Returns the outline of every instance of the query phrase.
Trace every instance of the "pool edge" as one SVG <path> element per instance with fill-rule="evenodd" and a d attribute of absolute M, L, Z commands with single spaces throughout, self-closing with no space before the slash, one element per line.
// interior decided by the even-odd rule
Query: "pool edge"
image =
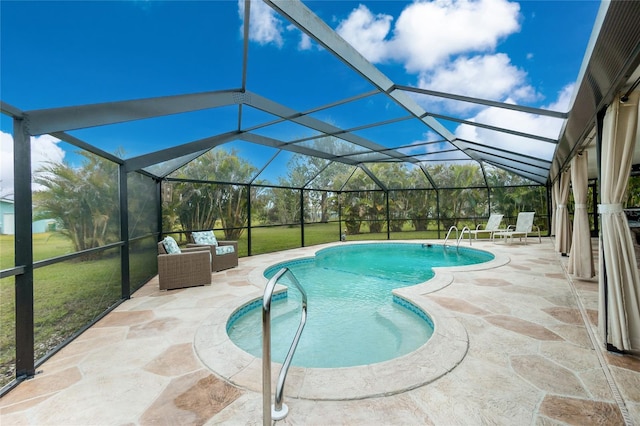
<path fill-rule="evenodd" d="M 406 299 L 426 312 L 433 321 L 434 332 L 431 338 L 417 350 L 395 359 L 379 363 L 354 367 L 332 368 L 311 368 L 291 367 L 287 380 L 286 397 L 313 400 L 357 400 L 397 394 L 431 383 L 448 373 L 461 363 L 468 351 L 469 340 L 466 329 L 460 321 L 433 301 L 429 300 L 427 295 L 448 286 L 453 280 L 453 273 L 458 272 L 490 269 L 505 265 L 510 261 L 509 257 L 491 252 L 495 259 L 484 263 L 459 267 L 446 267 L 434 268 L 435 276 L 427 282 L 394 290 L 394 294 Z M 268 264 L 253 269 L 249 274 L 251 284 L 256 287 L 256 292 L 218 308 L 199 328 L 194 339 L 194 350 L 204 365 L 216 374 L 230 383 L 245 389 L 258 392 L 262 392 L 262 360 L 252 356 L 240 349 L 231 341 L 226 332 L 226 326 L 229 318 L 240 306 L 262 297 L 262 290 L 268 281 L 262 274 Z M 273 362 L 273 387 L 281 365 Z"/>

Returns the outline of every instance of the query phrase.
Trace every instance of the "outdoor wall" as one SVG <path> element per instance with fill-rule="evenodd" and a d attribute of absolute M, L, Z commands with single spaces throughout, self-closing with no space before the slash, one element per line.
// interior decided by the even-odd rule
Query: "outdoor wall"
<path fill-rule="evenodd" d="M 137 172 L 127 174 L 128 204 L 128 211 L 129 269 L 130 295 L 146 283 L 149 279 L 157 274 L 157 244 L 160 228 L 159 220 L 160 216 L 159 183 L 155 179 Z"/>
<path fill-rule="evenodd" d="M 13 202 L 8 200 L 0 200 L 0 235 L 13 235 L 15 231 L 14 223 L 15 225 Z"/>

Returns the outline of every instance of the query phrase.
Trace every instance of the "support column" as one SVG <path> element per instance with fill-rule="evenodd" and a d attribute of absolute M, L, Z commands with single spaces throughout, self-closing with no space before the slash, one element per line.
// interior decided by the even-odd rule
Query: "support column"
<path fill-rule="evenodd" d="M 129 241 L 128 201 L 128 187 L 126 167 L 124 163 L 119 166 L 119 196 L 120 218 L 120 238 L 124 243 L 121 249 L 121 297 L 124 299 L 130 299 L 130 265 L 129 250 L 130 246 Z"/>
<path fill-rule="evenodd" d="M 251 203 L 251 196 L 252 188 L 250 184 L 246 187 L 247 189 L 247 245 L 248 243 L 247 251 L 247 255 L 250 256 L 252 255 L 252 233 L 251 208 L 252 210 Z"/>
<path fill-rule="evenodd" d="M 20 380 L 35 375 L 34 332 L 34 285 L 33 262 L 32 210 L 31 168 L 31 153 L 30 138 L 27 119 L 14 119 L 14 192 L 15 242 L 15 266 L 24 266 L 24 273 L 15 276 L 15 300 L 16 364 L 16 379 Z"/>
<path fill-rule="evenodd" d="M 437 224 L 437 233 L 438 237 L 436 238 L 440 239 L 441 237 L 441 230 L 440 226 L 441 222 L 440 221 L 441 216 L 440 213 L 440 203 L 439 190 L 436 190 L 436 205 L 437 210 L 436 214 Z"/>
<path fill-rule="evenodd" d="M 304 211 L 305 213 L 304 204 L 304 190 L 300 188 L 300 217 L 301 239 L 301 247 L 305 247 L 304 226 L 305 223 L 304 218 Z"/>
<path fill-rule="evenodd" d="M 390 207 L 389 200 L 389 195 L 388 190 L 385 190 L 386 207 L 386 211 L 387 231 L 387 240 L 390 240 L 390 227 L 391 223 L 390 212 L 389 205 Z"/>
<path fill-rule="evenodd" d="M 163 228 L 163 205 L 164 201 L 163 192 L 163 181 L 158 179 L 156 182 L 156 189 L 157 211 L 157 226 L 156 230 L 159 240 L 161 236 L 162 238 Z M 165 180 L 165 184 L 169 184 L 166 182 Z"/>

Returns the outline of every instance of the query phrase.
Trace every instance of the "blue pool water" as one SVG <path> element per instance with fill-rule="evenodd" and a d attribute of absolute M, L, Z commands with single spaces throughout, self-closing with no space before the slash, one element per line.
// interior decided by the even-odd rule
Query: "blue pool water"
<path fill-rule="evenodd" d="M 346 367 L 381 362 L 412 352 L 425 343 L 433 333 L 433 326 L 427 314 L 409 302 L 391 294 L 393 289 L 423 283 L 434 276 L 432 267 L 462 265 L 481 263 L 494 259 L 490 253 L 464 248 L 458 250 L 437 245 L 424 248 L 421 244 L 399 243 L 373 243 L 338 246 L 319 251 L 315 257 L 281 263 L 268 268 L 264 273 L 267 278 L 273 277 L 282 267 L 287 267 L 304 287 L 308 297 L 308 319 L 292 364 L 301 367 L 324 368 Z M 274 297 L 272 305 L 272 361 L 283 362 L 300 320 L 301 296 L 294 285 L 288 285 L 286 275 L 279 282 L 288 287 L 288 294 Z M 244 307 L 230 318 L 227 331 L 232 341 L 242 349 L 257 357 L 261 357 L 262 346 L 261 299 L 252 305 Z"/>

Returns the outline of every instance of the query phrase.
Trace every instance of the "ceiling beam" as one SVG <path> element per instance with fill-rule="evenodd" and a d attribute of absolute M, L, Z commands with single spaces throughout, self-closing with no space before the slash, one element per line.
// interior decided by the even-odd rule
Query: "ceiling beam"
<path fill-rule="evenodd" d="M 556 139 L 546 137 L 518 131 L 486 124 L 471 121 L 438 114 L 430 114 L 435 117 L 442 118 L 440 119 L 456 122 L 458 123 L 494 131 L 530 139 L 533 139 L 556 145 L 559 141 Z"/>
<path fill-rule="evenodd" d="M 210 149 L 225 143 L 238 139 L 242 134 L 241 132 L 234 131 L 205 138 L 177 146 L 172 147 L 151 153 L 131 158 L 125 161 L 125 168 L 127 172 L 137 170 L 177 158 L 182 157 L 200 151 Z"/>
<path fill-rule="evenodd" d="M 377 144 L 367 139 L 344 130 L 340 128 L 277 103 L 254 93 L 247 92 L 244 101 L 245 104 L 260 110 L 285 119 L 300 125 L 315 130 L 321 134 L 313 136 L 317 139 L 329 136 L 334 136 L 372 151 L 388 150 L 384 146 Z M 392 154 L 388 154 L 394 156 L 401 158 L 402 154 L 398 153 Z M 291 142 L 286 144 L 291 147 Z"/>
<path fill-rule="evenodd" d="M 29 126 L 28 130 L 31 135 L 49 134 L 53 132 L 65 131 L 86 128 L 132 121 L 213 108 L 241 103 L 243 97 L 240 89 L 199 93 L 103 103 L 28 111 L 24 113 L 29 117 Z"/>
<path fill-rule="evenodd" d="M 569 116 L 562 130 L 549 175 L 549 182 L 554 182 L 565 169 L 570 166 L 571 159 L 582 150 L 595 126 L 597 114 L 608 106 L 619 92 L 624 92 L 624 87 L 629 84 L 629 79 L 640 65 L 640 1 L 602 1 L 576 84 L 576 91 Z"/>
<path fill-rule="evenodd" d="M 241 139 L 249 142 L 284 150 L 292 152 L 338 162 L 350 165 L 357 165 L 358 162 L 332 154 L 316 150 L 312 148 L 304 146 L 291 144 L 272 138 L 251 133 L 244 133 Z"/>
<path fill-rule="evenodd" d="M 11 116 L 13 118 L 22 118 L 23 116 L 23 111 L 5 102 L 0 100 L 0 112 L 7 115 Z"/>
<path fill-rule="evenodd" d="M 501 102 L 494 101 L 471 97 L 442 92 L 403 85 L 395 85 L 394 87 L 399 90 L 437 97 L 450 99 L 465 102 L 511 110 L 526 113 L 563 119 L 568 118 L 568 113 L 549 110 Z"/>
<path fill-rule="evenodd" d="M 395 100 L 402 107 L 421 120 L 433 130 L 449 141 L 454 140 L 454 135 L 434 118 L 424 115 L 425 111 L 412 99 L 403 92 L 395 90 L 393 82 L 363 56 L 301 2 L 290 0 L 265 0 L 274 10 L 287 19 L 355 71 L 377 88 Z"/>

